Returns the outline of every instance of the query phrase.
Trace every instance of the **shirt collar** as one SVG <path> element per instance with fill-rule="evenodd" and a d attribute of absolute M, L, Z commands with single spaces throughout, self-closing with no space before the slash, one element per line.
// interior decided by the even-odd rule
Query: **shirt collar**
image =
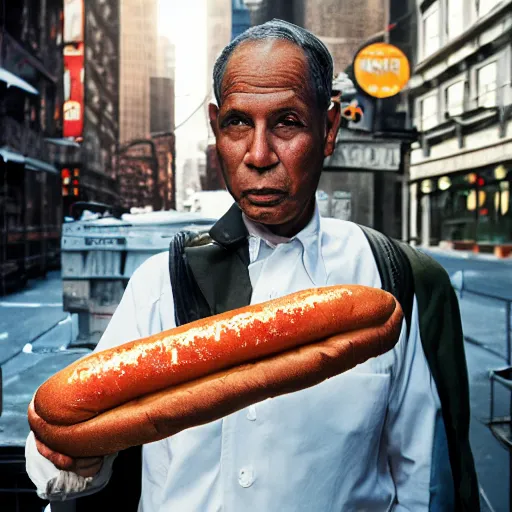
<path fill-rule="evenodd" d="M 319 209 L 316 202 L 313 216 L 308 224 L 296 236 L 289 238 L 280 236 L 273 233 L 265 226 L 250 219 L 242 212 L 242 218 L 249 234 L 249 245 L 250 259 L 251 263 L 257 259 L 260 251 L 262 241 L 267 244 L 270 248 L 275 249 L 279 244 L 288 243 L 294 240 L 298 240 L 301 244 L 303 248 L 303 263 L 306 270 L 315 286 L 325 286 L 327 277 L 321 250 L 321 226 Z"/>

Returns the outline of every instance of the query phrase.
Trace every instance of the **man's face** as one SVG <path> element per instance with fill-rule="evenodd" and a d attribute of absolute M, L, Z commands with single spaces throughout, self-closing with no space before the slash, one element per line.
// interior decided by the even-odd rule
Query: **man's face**
<path fill-rule="evenodd" d="M 321 112 L 310 89 L 308 64 L 303 51 L 291 42 L 280 40 L 267 40 L 242 43 L 234 52 L 228 62 L 222 83 L 220 108 L 210 104 L 210 118 L 217 142 L 217 149 L 228 188 L 246 215 L 254 221 L 273 226 L 292 224 L 312 207 L 314 196 L 322 168 L 324 157 L 332 153 L 337 127 L 334 113 Z"/>

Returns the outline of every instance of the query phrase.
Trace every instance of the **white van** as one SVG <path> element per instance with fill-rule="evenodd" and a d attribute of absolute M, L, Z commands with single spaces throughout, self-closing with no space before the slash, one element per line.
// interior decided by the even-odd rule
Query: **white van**
<path fill-rule="evenodd" d="M 212 218 L 219 218 L 226 213 L 234 202 L 234 200 L 227 190 L 216 190 L 214 191 L 201 191 L 191 194 L 189 198 L 183 202 L 184 209 L 189 212 L 198 213 L 205 217 Z"/>

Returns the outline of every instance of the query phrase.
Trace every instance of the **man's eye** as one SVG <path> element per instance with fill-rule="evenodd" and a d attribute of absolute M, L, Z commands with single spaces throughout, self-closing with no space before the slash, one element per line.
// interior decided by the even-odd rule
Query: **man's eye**
<path fill-rule="evenodd" d="M 239 118 L 229 118 L 223 123 L 223 127 L 235 127 L 248 125 L 246 120 Z"/>
<path fill-rule="evenodd" d="M 297 119 L 292 117 L 287 117 L 280 120 L 279 119 L 278 125 L 279 127 L 279 125 L 287 127 L 299 127 L 304 125 Z"/>

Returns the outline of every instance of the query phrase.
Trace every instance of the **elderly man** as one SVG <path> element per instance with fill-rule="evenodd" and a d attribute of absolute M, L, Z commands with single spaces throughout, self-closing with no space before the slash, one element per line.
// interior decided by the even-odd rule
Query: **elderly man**
<path fill-rule="evenodd" d="M 409 332 L 404 325 L 396 348 L 314 388 L 268 400 L 221 419 L 143 447 L 141 512 L 183 511 L 403 511 L 455 511 L 453 487 L 438 394 L 420 341 L 417 304 L 414 300 Z M 236 243 L 246 252 L 252 304 L 307 288 L 350 283 L 378 287 L 382 286 L 375 260 L 362 230 L 354 223 L 319 217 L 315 196 L 324 158 L 332 153 L 340 121 L 339 104 L 331 104 L 332 59 L 326 47 L 309 32 L 287 23 L 276 20 L 248 30 L 224 49 L 214 68 L 214 83 L 217 105 L 209 105 L 209 114 L 227 187 L 238 204 L 212 229 L 212 237 L 228 247 Z M 98 346 L 98 351 L 175 327 L 176 283 L 170 279 L 168 252 L 149 259 L 133 274 L 120 304 Z M 32 433 L 27 442 L 27 468 L 42 497 L 53 499 L 71 498 L 100 489 L 110 477 L 113 458 L 72 460 L 35 441 Z M 226 274 L 227 293 L 242 293 Z"/>

